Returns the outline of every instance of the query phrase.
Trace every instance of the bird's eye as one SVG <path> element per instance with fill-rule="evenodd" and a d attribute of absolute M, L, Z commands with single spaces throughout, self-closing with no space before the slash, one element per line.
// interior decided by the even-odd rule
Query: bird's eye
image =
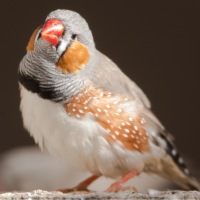
<path fill-rule="evenodd" d="M 74 40 L 78 37 L 76 36 L 78 35 L 74 34 L 71 36 L 72 40 Z"/>
<path fill-rule="evenodd" d="M 55 23 L 52 25 L 56 26 L 59 24 Z"/>

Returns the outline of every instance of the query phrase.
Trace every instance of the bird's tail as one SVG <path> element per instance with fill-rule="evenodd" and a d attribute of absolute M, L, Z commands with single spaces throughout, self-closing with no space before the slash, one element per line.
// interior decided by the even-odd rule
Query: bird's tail
<path fill-rule="evenodd" d="M 183 160 L 179 154 L 168 132 L 164 132 L 159 134 L 160 138 L 165 141 L 166 146 L 165 149 L 165 156 L 164 154 L 160 161 L 161 163 L 161 169 L 157 168 L 156 172 L 155 173 L 174 182 L 183 188 L 187 190 L 196 190 L 200 191 L 200 183 L 193 177 L 189 174 L 189 171 L 186 166 Z M 156 137 L 155 140 L 157 139 Z"/>
<path fill-rule="evenodd" d="M 176 147 L 169 136 L 169 133 L 165 132 L 166 133 L 160 133 L 160 137 L 166 142 L 166 154 L 161 160 L 162 166 L 163 166 L 161 171 L 158 173 L 159 175 L 171 180 L 182 187 L 183 188 L 187 190 L 196 190 L 200 191 L 200 183 L 193 177 L 189 174 L 189 171 L 186 166 L 183 160 L 179 154 L 176 148 Z"/>
<path fill-rule="evenodd" d="M 169 156 L 167 160 L 166 158 L 162 160 L 163 169 L 164 169 L 159 175 L 171 180 L 183 188 L 187 190 L 196 190 L 200 191 L 200 184 L 195 178 L 190 175 L 188 170 L 183 171 Z"/>

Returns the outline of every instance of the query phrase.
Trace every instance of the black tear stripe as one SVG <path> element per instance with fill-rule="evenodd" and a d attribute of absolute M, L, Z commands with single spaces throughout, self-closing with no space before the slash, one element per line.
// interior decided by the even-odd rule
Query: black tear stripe
<path fill-rule="evenodd" d="M 45 88 L 41 87 L 38 81 L 32 77 L 24 75 L 19 72 L 18 75 L 19 80 L 20 84 L 22 84 L 27 90 L 37 94 L 44 99 L 51 100 L 55 102 L 60 102 L 65 100 L 66 99 L 62 96 L 62 92 L 57 90 L 56 93 L 53 87 L 51 88 L 52 87 Z"/>
<path fill-rule="evenodd" d="M 63 56 L 71 45 L 71 43 L 69 43 L 66 47 L 65 49 L 60 56 L 58 61 L 56 62 L 60 62 L 59 61 Z M 60 46 L 62 41 L 59 41 L 57 46 L 56 49 L 57 49 L 57 51 Z"/>
<path fill-rule="evenodd" d="M 189 175 L 189 171 L 186 166 L 182 158 L 179 154 L 176 147 L 172 141 L 168 136 L 167 138 L 167 135 L 163 133 L 159 133 L 160 137 L 164 140 L 165 140 L 165 141 L 167 145 L 167 150 L 166 148 L 167 153 L 171 156 L 174 161 L 180 168 L 185 174 Z"/>

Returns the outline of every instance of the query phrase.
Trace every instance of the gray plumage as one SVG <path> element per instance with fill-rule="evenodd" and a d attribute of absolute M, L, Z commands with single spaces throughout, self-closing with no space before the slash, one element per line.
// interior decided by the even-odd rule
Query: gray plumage
<path fill-rule="evenodd" d="M 148 120 L 147 130 L 151 135 L 151 141 L 161 148 L 166 150 L 167 153 L 162 162 L 165 170 L 161 172 L 151 167 L 153 166 L 146 166 L 146 172 L 153 172 L 170 179 L 187 189 L 195 188 L 200 189 L 199 184 L 191 176 L 186 173 L 186 168 L 184 163 L 178 163 L 180 156 L 171 154 L 175 147 L 169 137 L 162 125 L 150 110 L 151 105 L 148 99 L 141 89 L 120 70 L 116 64 L 96 49 L 92 34 L 86 21 L 78 14 L 72 11 L 66 10 L 56 10 L 48 15 L 46 22 L 50 19 L 56 19 L 61 20 L 64 25 L 65 29 L 63 37 L 60 40 L 61 45 L 56 48 L 46 41 L 40 38 L 36 38 L 35 43 L 35 48 L 33 52 L 27 52 L 27 53 L 21 62 L 19 70 L 20 83 L 25 86 L 25 83 L 28 79 L 29 84 L 37 84 L 31 91 L 36 93 L 43 98 L 59 103 L 67 102 L 72 97 L 79 93 L 87 84 L 91 83 L 108 91 L 120 96 L 124 96 L 128 97 L 137 103 L 140 110 L 140 114 Z M 65 74 L 55 68 L 55 64 L 60 58 L 68 46 L 73 42 L 71 38 L 72 34 L 76 34 L 78 41 L 87 47 L 90 53 L 90 57 L 88 62 L 83 69 L 80 70 L 79 73 L 67 73 Z"/>

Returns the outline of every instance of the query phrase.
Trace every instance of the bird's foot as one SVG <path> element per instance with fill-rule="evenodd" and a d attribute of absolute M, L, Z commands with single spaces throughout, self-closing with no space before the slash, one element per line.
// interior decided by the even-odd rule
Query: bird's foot
<path fill-rule="evenodd" d="M 122 191 L 130 190 L 134 190 L 135 192 L 139 192 L 138 191 L 134 186 L 120 187 L 116 187 L 111 185 L 105 192 L 110 193 L 116 193 Z"/>
<path fill-rule="evenodd" d="M 117 192 L 120 191 L 133 190 L 136 192 L 138 192 L 138 190 L 133 186 L 126 186 L 128 187 L 123 187 L 119 188 Z"/>
<path fill-rule="evenodd" d="M 93 182 L 101 176 L 96 176 L 94 175 L 92 176 L 78 184 L 78 185 L 72 188 L 64 189 L 62 189 L 56 190 L 63 193 L 68 193 L 73 192 L 82 191 L 81 193 L 89 192 L 93 192 L 87 189 L 87 187 Z"/>
<path fill-rule="evenodd" d="M 114 192 L 123 191 L 133 189 L 136 193 L 137 191 L 137 189 L 136 188 L 131 186 L 127 187 L 122 187 L 122 185 L 130 179 L 134 177 L 134 176 L 138 174 L 137 172 L 131 171 L 129 172 L 122 177 L 117 181 L 110 186 L 105 192 L 109 193 Z"/>

